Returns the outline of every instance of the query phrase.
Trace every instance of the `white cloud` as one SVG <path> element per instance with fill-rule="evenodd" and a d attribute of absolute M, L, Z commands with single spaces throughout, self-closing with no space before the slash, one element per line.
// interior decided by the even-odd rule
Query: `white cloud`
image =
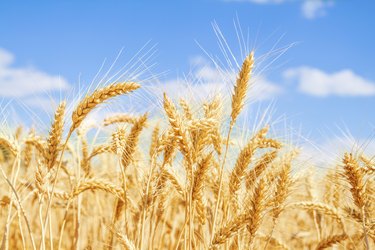
<path fill-rule="evenodd" d="M 51 91 L 60 91 L 65 90 L 69 88 L 68 82 L 63 78 L 58 76 L 50 75 L 46 73 L 30 67 L 21 67 L 17 68 L 12 66 L 14 60 L 14 56 L 9 52 L 5 50 L 0 48 L 0 97 L 22 97 L 34 95 L 44 93 Z"/>
<path fill-rule="evenodd" d="M 348 69 L 332 73 L 327 73 L 319 69 L 308 67 L 300 67 L 287 70 L 284 73 L 284 78 L 297 81 L 299 91 L 310 95 L 322 97 L 333 95 L 342 96 L 371 96 L 375 95 L 375 83 L 363 78 L 352 71 Z"/>
<path fill-rule="evenodd" d="M 317 17 L 322 16 L 326 14 L 326 9 L 333 6 L 333 2 L 332 1 L 322 0 L 305 0 L 302 5 L 301 8 L 303 16 L 308 19 L 313 19 Z"/>
<path fill-rule="evenodd" d="M 326 14 L 326 9 L 333 6 L 334 5 L 333 0 L 302 0 L 301 9 L 302 14 L 305 18 L 309 19 L 313 19 L 318 17 L 323 16 Z M 256 4 L 273 4 L 290 3 L 294 1 L 292 0 L 225 0 L 223 1 L 230 2 L 248 2 Z"/>
<path fill-rule="evenodd" d="M 199 58 L 195 58 L 192 63 L 196 63 L 194 70 L 189 75 L 184 78 L 176 79 L 171 79 L 160 84 L 152 86 L 150 92 L 160 96 L 163 92 L 165 92 L 174 98 L 178 98 L 182 97 L 190 99 L 201 100 L 205 100 L 208 98 L 218 94 L 225 98 L 230 97 L 233 89 L 233 84 L 235 83 L 237 72 L 232 71 L 228 71 L 215 67 L 206 61 Z M 269 99 L 273 98 L 282 92 L 282 89 L 274 83 L 268 80 L 263 76 L 256 76 L 252 78 L 253 84 L 249 90 L 248 97 L 251 101 L 256 101 Z"/>

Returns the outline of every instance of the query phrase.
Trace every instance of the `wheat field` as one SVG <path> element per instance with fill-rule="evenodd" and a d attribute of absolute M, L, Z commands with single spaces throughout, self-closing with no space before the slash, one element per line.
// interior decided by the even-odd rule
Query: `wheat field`
<path fill-rule="evenodd" d="M 99 126 L 107 128 L 100 143 L 86 133 L 90 129 L 81 125 L 85 119 L 98 106 L 109 105 L 108 101 L 121 95 L 131 95 L 143 86 L 133 82 L 114 83 L 90 92 L 74 107 L 72 114 L 67 114 L 66 107 L 69 103 L 61 102 L 55 112 L 48 134 L 38 134 L 33 130 L 19 127 L 11 134 L 0 134 L 0 227 L 1 249 L 239 249 L 375 249 L 375 161 L 373 156 L 354 152 L 347 152 L 340 156 L 340 163 L 318 172 L 300 171 L 295 166 L 301 150 L 271 135 L 272 126 L 266 125 L 247 138 L 247 143 L 238 150 L 232 139 L 238 117 L 243 109 L 250 86 L 254 57 L 252 52 L 244 60 L 234 84 L 229 117 L 223 115 L 223 100 L 218 96 L 201 103 L 199 109 L 192 108 L 188 100 L 173 100 L 165 93 L 162 100 L 164 116 L 161 118 L 167 126 L 149 122 L 149 113 L 134 115 L 125 113 L 105 118 Z"/>

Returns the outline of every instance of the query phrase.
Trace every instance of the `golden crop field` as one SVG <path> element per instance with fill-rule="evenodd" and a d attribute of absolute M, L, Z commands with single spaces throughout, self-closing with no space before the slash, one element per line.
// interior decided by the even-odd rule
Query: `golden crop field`
<path fill-rule="evenodd" d="M 240 131 L 236 123 L 245 103 L 247 93 L 250 88 L 254 56 L 251 52 L 244 60 L 233 86 L 229 116 L 224 114 L 222 97 L 216 96 L 202 102 L 199 107 L 192 106 L 188 99 L 173 100 L 166 92 L 162 100 L 164 116 L 156 123 L 149 120 L 150 113 L 135 115 L 125 113 L 107 117 L 95 128 L 81 126 L 88 115 L 99 106 L 112 105 L 109 101 L 121 95 L 132 95 L 143 87 L 136 82 L 117 82 L 91 91 L 79 101 L 70 114 L 65 107 L 72 104 L 62 101 L 56 110 L 48 134 L 38 134 L 32 129 L 20 127 L 8 134 L 0 134 L 0 227 L 1 249 L 246 249 L 375 249 L 375 161 L 373 155 L 365 155 L 358 151 L 347 152 L 339 156 L 339 164 L 327 162 L 326 168 L 319 171 L 301 169 L 295 166 L 310 163 L 298 160 L 301 149 L 280 138 L 272 130 L 272 125 L 266 125 L 247 137 L 245 145 L 238 149 L 233 140 L 233 131 Z M 100 142 L 87 135 L 89 129 L 108 128 L 100 132 Z"/>

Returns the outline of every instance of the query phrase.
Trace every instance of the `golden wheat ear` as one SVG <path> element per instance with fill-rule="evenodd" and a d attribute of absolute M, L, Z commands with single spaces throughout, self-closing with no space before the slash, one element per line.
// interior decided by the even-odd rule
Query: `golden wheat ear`
<path fill-rule="evenodd" d="M 118 123 L 127 123 L 134 124 L 137 122 L 138 118 L 138 117 L 132 115 L 126 114 L 120 114 L 112 116 L 111 116 L 104 119 L 103 124 L 105 126 L 107 126 Z"/>
<path fill-rule="evenodd" d="M 358 208 L 363 209 L 365 206 L 368 200 L 365 189 L 364 178 L 363 174 L 359 166 L 358 161 L 354 158 L 352 154 L 345 153 L 344 158 L 343 157 L 344 169 L 345 173 L 344 174 L 347 180 L 348 184 L 350 184 L 350 191 L 352 195 L 355 204 Z"/>
<path fill-rule="evenodd" d="M 138 143 L 139 137 L 142 131 L 146 124 L 146 123 L 148 115 L 147 113 L 138 118 L 138 119 L 133 126 L 125 142 L 125 145 L 123 149 L 121 161 L 124 169 L 128 168 L 127 167 L 130 163 L 133 157 L 134 151 L 135 153 L 136 146 Z"/>
<path fill-rule="evenodd" d="M 60 144 L 62 138 L 64 122 L 64 115 L 65 111 L 66 103 L 64 100 L 63 102 L 61 102 L 56 111 L 47 142 L 46 156 L 47 164 L 48 169 L 50 169 L 55 165 L 58 154 L 58 147 Z"/>
<path fill-rule="evenodd" d="M 234 92 L 232 96 L 232 104 L 231 121 L 231 125 L 233 126 L 239 114 L 242 110 L 244 105 L 246 94 L 248 90 L 250 77 L 253 67 L 254 63 L 254 52 L 251 52 L 246 58 L 243 63 L 240 71 L 237 77 L 236 83 L 234 88 Z"/>
<path fill-rule="evenodd" d="M 70 131 L 71 134 L 75 129 L 79 127 L 82 122 L 91 111 L 98 105 L 114 97 L 132 92 L 140 87 L 140 85 L 134 82 L 127 82 L 121 83 L 112 84 L 100 89 L 95 90 L 92 94 L 85 97 L 78 105 L 72 114 L 72 125 Z"/>
<path fill-rule="evenodd" d="M 346 240 L 348 237 L 348 235 L 344 233 L 343 234 L 337 235 L 333 235 L 326 238 L 322 239 L 316 247 L 315 249 L 318 250 L 320 250 L 328 248 L 334 245 Z"/>

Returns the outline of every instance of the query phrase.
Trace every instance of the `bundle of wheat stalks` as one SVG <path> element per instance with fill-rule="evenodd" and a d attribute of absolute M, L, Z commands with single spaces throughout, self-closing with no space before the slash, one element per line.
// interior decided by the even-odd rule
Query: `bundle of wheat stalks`
<path fill-rule="evenodd" d="M 236 81 L 233 93 L 228 128 L 224 128 L 222 121 L 222 100 L 216 97 L 204 103 L 199 111 L 194 111 L 186 100 L 180 100 L 179 107 L 164 93 L 163 105 L 168 126 L 162 129 L 159 125 L 151 126 L 148 122 L 148 114 L 137 116 L 126 114 L 109 117 L 104 120 L 103 127 L 109 128 L 110 134 L 104 144 L 92 143 L 82 125 L 87 115 L 99 105 L 112 98 L 135 91 L 141 85 L 131 82 L 113 84 L 94 91 L 79 102 L 72 114 L 72 124 L 64 136 L 65 102 L 60 103 L 56 111 L 49 134 L 45 139 L 31 131 L 24 136 L 19 128 L 12 136 L 0 136 L 0 163 L 2 174 L 0 184 L 0 225 L 1 249 L 230 249 L 322 249 L 335 247 L 339 249 L 370 249 L 375 247 L 375 206 L 374 202 L 375 180 L 375 162 L 366 156 L 350 153 L 343 155 L 341 164 L 325 173 L 319 173 L 320 180 L 314 179 L 311 172 L 303 174 L 293 167 L 299 151 L 267 135 L 269 127 L 265 126 L 251 136 L 246 145 L 239 150 L 234 150 L 231 135 L 244 104 L 254 61 L 252 52 L 244 61 Z M 148 141 L 141 140 L 141 136 L 147 128 L 153 131 Z M 142 153 L 147 145 L 148 155 Z"/>

